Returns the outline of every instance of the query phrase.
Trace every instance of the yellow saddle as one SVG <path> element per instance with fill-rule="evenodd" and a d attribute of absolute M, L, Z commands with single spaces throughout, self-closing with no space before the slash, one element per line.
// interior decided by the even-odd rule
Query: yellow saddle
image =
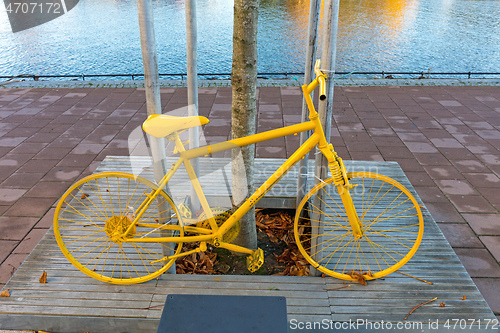
<path fill-rule="evenodd" d="M 200 116 L 194 116 L 182 117 L 158 114 L 154 114 L 149 116 L 143 124 L 143 128 L 146 133 L 155 137 L 160 138 L 165 137 L 176 132 L 181 132 L 190 128 L 203 125 L 208 123 L 209 121 L 206 117 Z"/>

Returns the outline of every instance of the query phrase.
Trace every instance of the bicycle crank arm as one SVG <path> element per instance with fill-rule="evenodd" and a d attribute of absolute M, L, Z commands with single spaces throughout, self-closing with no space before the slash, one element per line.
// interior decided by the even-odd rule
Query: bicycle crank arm
<path fill-rule="evenodd" d="M 177 255 L 168 256 L 158 260 L 152 261 L 151 264 L 157 263 L 163 261 L 172 260 L 170 259 L 175 259 L 188 255 L 195 253 L 207 251 L 207 247 L 205 242 L 202 242 L 199 247 L 190 251 L 185 252 L 177 254 Z"/>

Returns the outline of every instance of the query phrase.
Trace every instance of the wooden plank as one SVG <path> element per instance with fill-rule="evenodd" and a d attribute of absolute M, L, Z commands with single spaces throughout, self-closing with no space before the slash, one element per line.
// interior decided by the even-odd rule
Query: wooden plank
<path fill-rule="evenodd" d="M 164 275 L 157 279 L 143 284 L 123 286 L 107 284 L 87 277 L 69 263 L 58 248 L 52 231 L 48 232 L 5 287 L 11 289 L 11 298 L 0 298 L 0 329 L 29 329 L 70 332 L 113 332 L 122 331 L 155 332 L 166 296 L 170 293 L 189 294 L 282 296 L 287 298 L 288 321 L 320 323 L 327 321 L 340 322 L 359 319 L 377 322 L 383 321 L 401 322 L 404 317 L 418 303 L 438 297 L 437 302 L 421 308 L 410 316 L 409 320 L 425 323 L 437 320 L 441 326 L 449 318 L 491 320 L 495 317 L 428 212 L 424 209 L 425 229 L 424 238 L 417 253 L 400 271 L 435 283 L 430 285 L 396 272 L 382 279 L 371 281 L 365 286 L 332 278 L 279 276 L 238 276 Z M 396 162 L 345 162 L 349 170 L 371 171 L 391 176 L 407 187 L 422 202 Z M 131 163 L 126 158 L 107 158 L 99 167 L 100 171 L 132 170 Z M 147 169 L 150 158 L 134 158 L 132 162 L 145 170 L 144 174 L 152 176 L 151 170 Z M 267 159 L 259 161 L 261 168 L 276 168 L 281 161 Z M 269 197 L 283 206 L 294 197 Z M 39 284 L 38 279 L 44 269 L 48 274 L 48 284 Z M 296 171 L 291 170 L 286 184 L 293 184 Z M 222 166 L 228 159 L 212 162 Z M 444 308 L 438 307 L 441 302 L 448 304 Z M 225 188 L 218 185 L 217 191 Z M 300 332 L 316 331 L 304 329 Z"/>

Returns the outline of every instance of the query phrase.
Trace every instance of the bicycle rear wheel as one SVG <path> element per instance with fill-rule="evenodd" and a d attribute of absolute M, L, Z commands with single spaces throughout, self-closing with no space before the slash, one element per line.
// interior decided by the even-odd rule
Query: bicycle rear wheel
<path fill-rule="evenodd" d="M 294 228 L 295 238 L 300 251 L 313 267 L 324 273 L 337 278 L 352 281 L 362 279 L 369 280 L 382 277 L 399 269 L 415 254 L 423 236 L 424 223 L 420 207 L 414 197 L 403 185 L 388 177 L 372 173 L 359 172 L 347 174 L 351 184 L 356 186 L 350 192 L 358 215 L 363 236 L 360 240 L 355 238 L 336 187 L 332 177 L 314 187 L 304 198 L 299 205 L 295 219 Z"/>
<path fill-rule="evenodd" d="M 166 271 L 176 260 L 154 262 L 168 255 L 179 254 L 183 243 L 142 242 L 131 242 L 126 239 L 183 236 L 182 223 L 173 200 L 162 190 L 154 201 L 147 207 L 138 224 L 130 227 L 138 209 L 158 187 L 153 183 L 143 178 L 124 173 L 107 172 L 92 175 L 84 178 L 70 187 L 61 198 L 56 208 L 54 219 L 54 231 L 57 242 L 66 258 L 82 272 L 98 280 L 116 284 L 130 284 L 144 282 L 154 278 Z M 179 225 L 176 231 L 161 229 L 167 225 Z"/>

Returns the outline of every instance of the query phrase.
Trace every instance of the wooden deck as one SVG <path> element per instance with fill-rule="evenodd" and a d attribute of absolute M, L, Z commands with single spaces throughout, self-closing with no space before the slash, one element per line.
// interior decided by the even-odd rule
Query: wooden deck
<path fill-rule="evenodd" d="M 286 296 L 290 331 L 316 332 L 329 327 L 342 327 L 341 332 L 381 332 L 388 331 L 388 324 L 396 331 L 400 324 L 406 331 L 423 332 L 436 332 L 435 322 L 442 331 L 451 331 L 458 319 L 458 325 L 468 323 L 464 331 L 475 332 L 485 328 L 486 323 L 490 323 L 487 331 L 491 331 L 494 315 L 428 212 L 424 208 L 425 226 L 424 239 L 417 253 L 400 271 L 435 283 L 431 285 L 395 272 L 386 278 L 369 282 L 367 286 L 352 283 L 348 288 L 344 281 L 331 278 L 312 277 L 164 275 L 159 279 L 138 285 L 120 286 L 103 283 L 86 276 L 75 268 L 64 258 L 55 241 L 52 230 L 48 232 L 4 288 L 10 290 L 11 298 L 0 298 L 0 329 L 28 329 L 55 332 L 156 332 L 165 299 L 168 294 L 261 295 Z M 346 162 L 348 169 L 368 171 L 389 175 L 405 185 L 418 197 L 396 162 Z M 132 167 L 127 158 L 112 157 L 105 160 L 97 171 L 131 171 Z M 275 189 L 276 200 L 268 200 L 270 207 L 279 202 L 289 204 L 294 202 L 293 191 Z M 151 178 L 148 158 L 135 158 L 133 164 L 145 169 L 144 176 Z M 278 165 L 278 160 L 259 160 L 256 169 Z M 419 308 L 404 322 L 405 317 L 417 304 L 436 298 L 437 300 Z M 287 176 L 285 186 L 292 186 L 298 171 L 292 170 Z M 48 283 L 42 285 L 38 280 L 44 269 L 48 276 Z M 195 313 L 185 320 L 196 320 Z M 451 326 L 449 330 L 444 326 L 448 321 Z"/>

